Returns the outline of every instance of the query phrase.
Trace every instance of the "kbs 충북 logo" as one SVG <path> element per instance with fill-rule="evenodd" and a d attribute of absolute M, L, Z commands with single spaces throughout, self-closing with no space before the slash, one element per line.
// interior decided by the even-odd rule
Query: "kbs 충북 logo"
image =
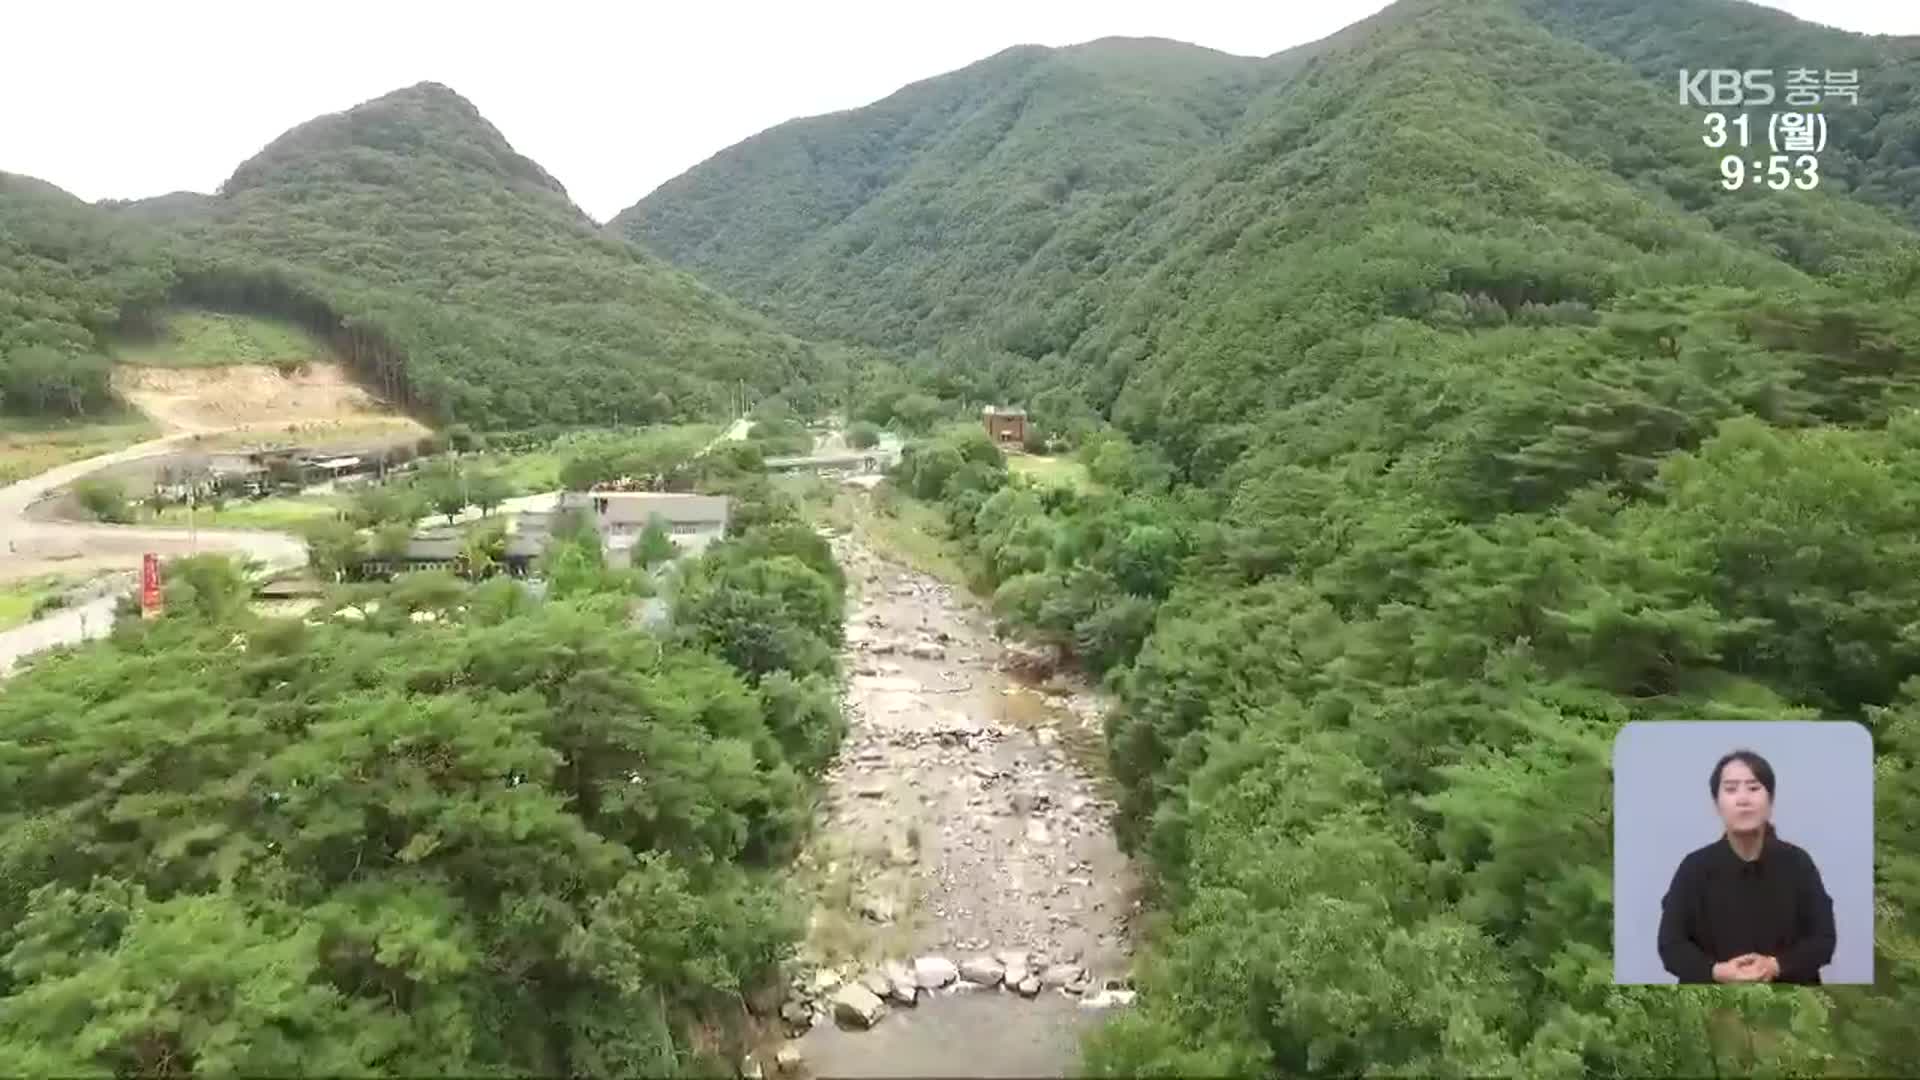
<path fill-rule="evenodd" d="M 1682 69 L 1679 73 L 1679 100 L 1682 105 L 1747 108 L 1773 105 L 1777 99 L 1774 69 Z M 1787 70 L 1784 104 L 1801 107 L 1820 106 L 1833 97 L 1857 106 L 1859 82 L 1857 69 L 1840 71 L 1795 68 Z"/>
<path fill-rule="evenodd" d="M 1827 101 L 1835 98 L 1857 106 L 1859 85 L 1857 69 L 1844 71 L 1790 68 L 1782 85 L 1777 88 L 1773 69 L 1681 69 L 1678 86 L 1681 104 L 1736 110 L 1733 115 L 1715 110 L 1702 117 L 1708 129 L 1702 140 L 1710 148 L 1729 150 L 1720 160 L 1721 186 L 1730 191 L 1781 190 L 1789 186 L 1810 190 L 1819 184 L 1818 156 L 1828 142 Z M 1763 120 L 1769 155 L 1748 157 L 1746 152 L 1755 146 L 1753 109 L 1774 105 L 1778 100 L 1795 111 L 1772 112 Z"/>

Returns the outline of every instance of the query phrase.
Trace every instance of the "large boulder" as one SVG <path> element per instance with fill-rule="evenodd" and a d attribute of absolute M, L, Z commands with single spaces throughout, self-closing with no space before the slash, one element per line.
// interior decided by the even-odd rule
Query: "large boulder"
<path fill-rule="evenodd" d="M 1020 643 L 1010 643 L 1005 646 L 1002 664 L 1004 669 L 1017 672 L 1035 680 L 1041 680 L 1053 675 L 1062 664 L 1062 654 L 1057 648 Z"/>
<path fill-rule="evenodd" d="M 836 1020 L 844 1024 L 860 1028 L 870 1028 L 884 1016 L 886 1011 L 885 1003 L 865 987 L 856 983 L 843 986 L 833 995 L 833 1009 Z"/>
<path fill-rule="evenodd" d="M 917 1001 L 919 986 L 913 970 L 903 963 L 896 961 L 889 961 L 884 966 L 884 972 L 890 984 L 889 1000 L 904 1005 L 914 1005 Z"/>
<path fill-rule="evenodd" d="M 1015 988 L 1029 976 L 1028 953 L 1021 950 L 1004 950 L 994 954 L 994 958 L 1002 965 L 1004 983 L 1010 988 Z"/>
<path fill-rule="evenodd" d="M 1005 975 L 1005 970 L 1001 964 L 991 957 L 979 956 L 963 961 L 959 967 L 960 977 L 967 982 L 988 987 L 998 986 Z"/>
<path fill-rule="evenodd" d="M 924 989 L 937 989 L 953 982 L 958 978 L 959 971 L 952 961 L 944 957 L 936 956 L 923 956 L 914 960 L 914 972 L 917 985 Z"/>
<path fill-rule="evenodd" d="M 1078 985 L 1084 985 L 1087 978 L 1084 968 L 1074 964 L 1061 963 L 1049 965 L 1041 975 L 1041 982 L 1044 987 L 1065 989 Z"/>

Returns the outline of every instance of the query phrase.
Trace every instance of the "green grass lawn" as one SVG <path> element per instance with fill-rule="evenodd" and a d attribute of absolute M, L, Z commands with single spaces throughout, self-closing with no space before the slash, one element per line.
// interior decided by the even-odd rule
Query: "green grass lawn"
<path fill-rule="evenodd" d="M 505 477 L 517 495 L 539 494 L 560 488 L 560 471 L 568 460 L 598 445 L 652 437 L 679 437 L 695 447 L 704 446 L 725 430 L 717 424 L 688 424 L 657 428 L 587 429 L 563 435 L 543 449 L 515 452 L 493 451 L 462 455 L 462 463 L 473 469 L 496 472 Z"/>
<path fill-rule="evenodd" d="M 517 453 L 503 453 L 491 452 L 475 455 L 463 455 L 462 462 L 474 470 L 496 472 L 505 478 L 517 494 L 536 494 L 558 488 L 560 470 L 567 459 L 566 455 L 552 449 Z"/>
<path fill-rule="evenodd" d="M 194 509 L 192 523 L 195 527 L 294 530 L 307 523 L 332 518 L 345 504 L 345 500 L 334 496 L 301 496 L 270 497 L 256 501 L 230 500 L 218 512 L 202 504 Z M 171 506 L 158 514 L 143 514 L 143 523 L 183 527 L 189 524 L 187 507 Z"/>
<path fill-rule="evenodd" d="M 1042 483 L 1063 483 L 1080 491 L 1091 492 L 1100 487 L 1092 481 L 1085 465 L 1068 457 L 1059 457 L 1022 454 L 1009 454 L 1006 458 L 1009 472 L 1025 475 Z"/>
<path fill-rule="evenodd" d="M 11 483 L 70 462 L 121 449 L 161 434 L 149 421 L 135 413 L 126 412 L 110 416 L 72 421 L 41 418 L 0 417 L 0 484 Z"/>
<path fill-rule="evenodd" d="M 333 351 L 310 333 L 292 323 L 246 315 L 237 315 L 197 310 L 182 310 L 168 313 L 156 340 L 124 343 L 116 351 L 115 360 L 128 365 L 163 367 L 185 367 L 260 364 L 331 358 Z"/>
<path fill-rule="evenodd" d="M 6 630 L 30 621 L 34 616 L 35 610 L 42 599 L 60 593 L 84 579 L 64 575 L 44 575 L 0 584 L 0 630 Z"/>

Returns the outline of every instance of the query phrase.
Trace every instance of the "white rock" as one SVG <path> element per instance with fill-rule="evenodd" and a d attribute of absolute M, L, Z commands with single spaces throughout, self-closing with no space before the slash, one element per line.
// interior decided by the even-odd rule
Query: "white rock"
<path fill-rule="evenodd" d="M 959 965 L 960 977 L 968 982 L 990 987 L 999 985 L 1004 977 L 1005 971 L 1002 965 L 993 958 L 983 956 L 970 958 Z"/>
<path fill-rule="evenodd" d="M 1031 998 L 1037 995 L 1041 988 L 1041 983 L 1038 978 L 1030 974 L 1026 978 L 1016 985 L 1017 992 L 1025 997 Z"/>
<path fill-rule="evenodd" d="M 890 999 L 900 1004 L 913 1005 L 917 1002 L 918 986 L 913 971 L 904 964 L 896 961 L 890 961 L 883 967 L 890 986 Z"/>
<path fill-rule="evenodd" d="M 793 1044 L 789 1043 L 782 1046 L 778 1051 L 775 1059 L 777 1068 L 784 1073 L 797 1072 L 803 1062 L 802 1052 Z"/>
<path fill-rule="evenodd" d="M 914 960 L 914 971 L 916 983 L 920 988 L 933 989 L 945 986 L 955 981 L 958 977 L 958 968 L 949 959 L 938 956 L 923 956 Z"/>
<path fill-rule="evenodd" d="M 859 984 L 877 997 L 884 998 L 891 993 L 891 983 L 883 971 L 869 971 L 862 974 L 858 980 Z"/>
<path fill-rule="evenodd" d="M 1079 1002 L 1080 1008 L 1093 1009 L 1102 1009 L 1133 1004 L 1137 992 L 1129 990 L 1104 990 L 1097 993 L 1085 996 Z"/>
<path fill-rule="evenodd" d="M 760 1080 L 763 1075 L 762 1069 L 758 1061 L 752 1053 L 743 1056 L 739 1068 L 739 1073 L 742 1080 Z"/>
<path fill-rule="evenodd" d="M 857 984 L 851 984 L 840 988 L 833 998 L 834 1016 L 839 1021 L 863 1028 L 871 1027 L 885 1015 L 886 1004 L 864 987 Z"/>
<path fill-rule="evenodd" d="M 1049 844 L 1051 836 L 1044 822 L 1037 818 L 1030 818 L 1027 823 L 1026 830 L 1026 837 L 1029 843 L 1040 845 Z"/>

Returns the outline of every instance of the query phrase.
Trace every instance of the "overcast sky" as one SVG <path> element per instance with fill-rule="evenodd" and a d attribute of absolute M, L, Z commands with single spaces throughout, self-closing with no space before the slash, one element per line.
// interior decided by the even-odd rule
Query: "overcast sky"
<path fill-rule="evenodd" d="M 5 57 L 0 58 L 0 170 L 36 175 L 87 199 L 144 197 L 179 190 L 212 191 L 243 161 L 291 126 L 421 81 L 441 81 L 469 99 L 515 146 L 558 178 L 586 211 L 603 221 L 673 176 L 728 146 L 783 120 L 866 105 L 913 81 L 950 71 L 1016 44 L 1066 45 L 1111 35 L 1168 37 L 1242 55 L 1266 55 L 1322 36 L 1384 7 L 1384 0 L 987 0 L 951 5 L 846 0 L 750 3 L 645 1 L 595 5 L 553 0 L 495 6 L 437 0 L 333 0 L 321 5 L 250 2 L 111 3 L 4 0 Z M 1777 0 L 1771 6 L 1861 33 L 1920 33 L 1920 0 Z"/>

